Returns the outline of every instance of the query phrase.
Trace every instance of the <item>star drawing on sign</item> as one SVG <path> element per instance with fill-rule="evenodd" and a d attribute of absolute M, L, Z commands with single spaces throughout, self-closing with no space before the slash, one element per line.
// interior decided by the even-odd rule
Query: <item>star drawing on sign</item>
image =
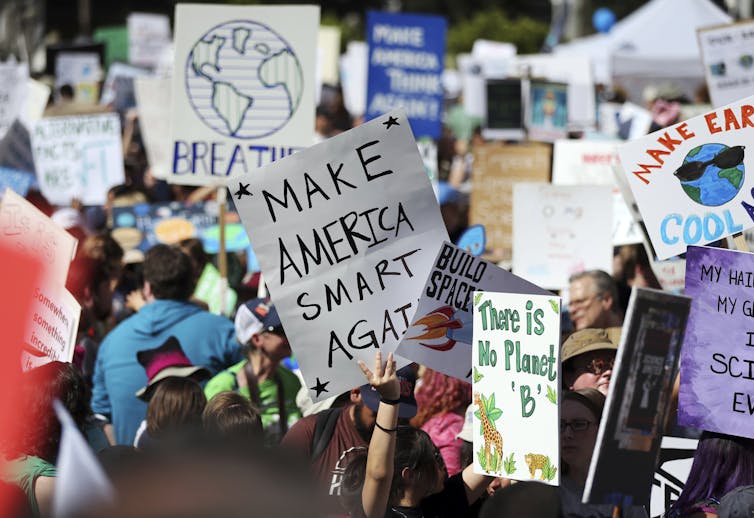
<path fill-rule="evenodd" d="M 389 116 L 389 118 L 381 124 L 385 125 L 388 130 L 394 125 L 400 125 L 396 117 Z"/>
<path fill-rule="evenodd" d="M 316 378 L 317 382 L 313 387 L 309 388 L 316 391 L 316 397 L 320 397 L 318 396 L 323 392 L 329 392 L 329 390 L 325 388 L 329 383 L 329 381 L 324 382 L 324 383 L 320 381 L 319 377 Z"/>
<path fill-rule="evenodd" d="M 244 184 L 240 182 L 239 183 L 239 189 L 234 193 L 239 200 L 243 197 L 241 196 L 247 195 L 252 196 L 252 192 L 251 194 L 248 190 L 248 188 L 250 184 Z"/>

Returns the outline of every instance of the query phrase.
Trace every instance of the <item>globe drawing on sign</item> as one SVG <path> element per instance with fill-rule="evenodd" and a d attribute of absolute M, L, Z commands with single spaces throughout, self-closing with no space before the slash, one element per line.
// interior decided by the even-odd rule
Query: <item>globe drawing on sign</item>
<path fill-rule="evenodd" d="M 683 190 L 693 201 L 705 206 L 720 206 L 732 200 L 738 193 L 743 185 L 745 173 L 743 162 L 744 154 L 744 146 L 735 146 L 731 147 L 718 143 L 709 143 L 696 147 L 688 152 L 683 162 L 673 174 L 678 179 Z"/>
<path fill-rule="evenodd" d="M 226 136 L 245 139 L 264 137 L 280 130 L 293 116 L 300 104 L 304 84 L 301 64 L 290 46 L 274 31 L 261 23 L 250 21 L 231 21 L 212 28 L 195 43 L 187 59 L 185 73 L 187 95 L 195 111 L 201 120 L 216 132 Z"/>

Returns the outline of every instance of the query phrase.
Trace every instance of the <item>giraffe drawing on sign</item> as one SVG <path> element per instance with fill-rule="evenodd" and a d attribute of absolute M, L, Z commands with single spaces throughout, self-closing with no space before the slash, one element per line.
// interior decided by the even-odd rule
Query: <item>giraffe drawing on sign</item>
<path fill-rule="evenodd" d="M 489 420 L 485 406 L 479 393 L 474 393 L 474 402 L 479 408 L 479 413 L 481 420 L 483 430 L 484 446 L 484 453 L 488 470 L 492 472 L 492 457 L 491 446 L 494 446 L 496 455 L 499 459 L 503 459 L 502 440 L 501 434 L 497 430 L 494 424 Z"/>

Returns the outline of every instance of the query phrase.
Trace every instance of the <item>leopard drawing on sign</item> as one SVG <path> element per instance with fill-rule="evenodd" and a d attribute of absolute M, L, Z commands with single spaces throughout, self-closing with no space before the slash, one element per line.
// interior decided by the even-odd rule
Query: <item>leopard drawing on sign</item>
<path fill-rule="evenodd" d="M 550 463 L 549 457 L 542 454 L 529 453 L 525 455 L 525 462 L 529 468 L 531 479 L 535 478 L 535 472 L 540 469 L 540 480 L 545 480 L 545 472 L 546 468 Z"/>

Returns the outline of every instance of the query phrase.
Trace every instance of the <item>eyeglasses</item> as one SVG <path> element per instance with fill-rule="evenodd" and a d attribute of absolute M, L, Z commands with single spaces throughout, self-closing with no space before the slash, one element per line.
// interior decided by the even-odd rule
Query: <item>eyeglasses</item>
<path fill-rule="evenodd" d="M 579 299 L 571 299 L 568 304 L 569 307 L 573 307 L 582 306 L 590 304 L 593 299 L 598 298 L 602 298 L 602 294 L 596 293 L 587 297 Z"/>
<path fill-rule="evenodd" d="M 582 432 L 588 429 L 590 425 L 594 424 L 593 422 L 588 420 L 582 419 L 571 420 L 573 421 L 560 420 L 560 432 L 564 433 L 569 426 L 574 433 Z"/>
<path fill-rule="evenodd" d="M 614 358 L 607 360 L 600 358 L 595 358 L 583 365 L 582 368 L 587 372 L 596 375 L 600 375 L 608 370 L 612 370 L 614 366 L 615 360 Z"/>
<path fill-rule="evenodd" d="M 743 162 L 744 154 L 744 146 L 735 146 L 719 151 L 711 160 L 705 161 L 693 161 L 682 164 L 673 174 L 681 181 L 692 181 L 700 178 L 709 165 L 714 165 L 721 169 L 726 169 L 735 167 Z"/>

